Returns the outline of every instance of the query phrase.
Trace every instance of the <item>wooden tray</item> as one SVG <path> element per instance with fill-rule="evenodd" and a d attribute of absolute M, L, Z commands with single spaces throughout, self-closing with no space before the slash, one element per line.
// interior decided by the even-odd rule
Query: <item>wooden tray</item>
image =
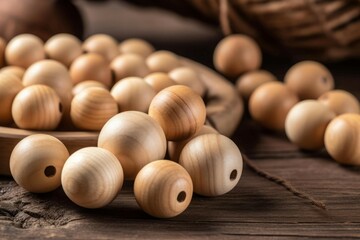
<path fill-rule="evenodd" d="M 182 63 L 184 66 L 188 66 L 196 70 L 200 75 L 206 87 L 206 95 L 204 99 L 207 109 L 207 117 L 206 124 L 211 125 L 221 133 L 227 136 L 231 136 L 236 129 L 240 121 L 243 114 L 243 103 L 237 92 L 232 84 L 214 71 L 200 64 L 188 59 L 182 58 Z M 72 131 L 52 131 L 48 132 L 40 131 L 31 131 L 14 128 L 4 127 L 0 127 L 0 175 L 10 175 L 9 162 L 10 156 L 13 149 L 18 142 L 27 136 L 38 133 L 45 133 L 56 137 L 63 142 L 71 153 L 81 148 L 89 146 L 96 146 L 97 144 L 98 132 Z"/>

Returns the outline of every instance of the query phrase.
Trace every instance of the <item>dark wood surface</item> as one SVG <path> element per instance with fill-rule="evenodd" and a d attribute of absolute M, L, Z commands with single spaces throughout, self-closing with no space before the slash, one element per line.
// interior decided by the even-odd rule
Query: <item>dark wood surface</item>
<path fill-rule="evenodd" d="M 180 216 L 170 219 L 156 219 L 145 214 L 137 205 L 132 192 L 132 183 L 126 183 L 118 197 L 107 207 L 95 210 L 82 209 L 69 201 L 61 189 L 45 194 L 31 194 L 17 186 L 11 178 L 0 177 L 0 239 L 41 239 L 45 238 L 80 239 L 118 239 L 122 238 L 175 239 L 209 239 L 239 238 L 254 239 L 344 238 L 360 238 L 360 168 L 340 166 L 328 156 L 325 151 L 313 152 L 303 152 L 288 141 L 283 133 L 276 133 L 262 129 L 245 114 L 244 118 L 233 137 L 242 152 L 252 159 L 252 163 L 264 170 L 287 180 L 294 186 L 326 204 L 327 210 L 319 209 L 308 202 L 293 195 L 280 186 L 261 177 L 245 166 L 240 182 L 231 192 L 221 197 L 211 198 L 194 196 L 189 208 Z M 207 33 L 201 36 L 212 36 L 204 45 L 199 44 L 201 37 L 192 43 L 185 40 L 171 44 L 161 40 L 153 39 L 158 48 L 165 48 L 182 53 L 186 56 L 210 65 L 213 45 L 219 37 L 216 33 Z M 359 60 L 350 60 L 342 63 L 328 64 L 335 78 L 337 88 L 348 90 L 360 98 L 360 87 Z M 263 67 L 277 74 L 280 80 L 292 62 L 266 57 Z M 95 5 L 85 6 L 81 5 L 90 17 L 99 9 Z M 88 30 L 88 34 L 98 31 L 96 27 Z M 116 35 L 115 29 L 106 32 Z M 128 37 L 128 33 L 117 37 Z M 198 49 L 195 53 L 190 50 Z"/>

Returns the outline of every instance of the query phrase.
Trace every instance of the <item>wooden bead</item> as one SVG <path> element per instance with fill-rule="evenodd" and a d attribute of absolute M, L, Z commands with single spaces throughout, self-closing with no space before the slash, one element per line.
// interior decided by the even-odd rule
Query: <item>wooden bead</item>
<path fill-rule="evenodd" d="M 12 115 L 15 122 L 17 126 L 23 129 L 44 130 L 52 130 L 56 128 L 60 122 L 62 115 L 63 108 L 60 99 L 56 93 L 53 89 L 47 86 L 43 85 L 32 85 L 21 90 L 16 96 L 13 102 L 12 107 Z"/>
<path fill-rule="evenodd" d="M 129 77 L 123 79 L 115 84 L 111 90 L 111 94 L 116 101 L 119 107 L 120 112 L 132 110 L 139 111 L 147 113 L 149 108 L 149 106 L 156 93 L 154 89 L 142 79 L 137 77 Z"/>
<path fill-rule="evenodd" d="M 160 218 L 169 218 L 174 217 L 182 213 L 189 205 L 191 201 L 193 192 L 193 185 L 190 176 L 184 168 L 178 164 L 167 160 L 158 160 L 148 164 L 144 167 L 141 170 L 136 177 L 134 184 L 134 194 L 137 202 L 142 209 L 147 213 L 152 216 Z"/>
<path fill-rule="evenodd" d="M 139 55 L 145 58 L 155 51 L 154 47 L 149 43 L 146 41 L 142 39 L 135 38 L 131 38 L 121 42 L 118 46 L 118 48 L 121 54 L 130 53 L 138 54 Z"/>
<path fill-rule="evenodd" d="M 124 54 L 117 57 L 111 62 L 110 66 L 115 75 L 116 81 L 119 81 L 127 77 L 145 77 L 149 72 L 149 70 L 147 66 L 144 58 L 136 54 L 135 54 L 127 53 L 129 54 Z"/>
<path fill-rule="evenodd" d="M 11 154 L 10 161 L 10 167 L 11 173 L 15 181 L 22 187 L 28 191 L 38 193 L 53 191 L 61 185 L 61 173 L 65 162 L 69 156 L 69 152 L 63 143 L 56 138 L 52 136 L 44 134 L 35 134 L 27 137 L 22 140 L 16 145 Z"/>
<path fill-rule="evenodd" d="M 6 73 L 0 73 L 0 101 L 1 105 L 0 110 L 0 124 L 2 125 L 6 125 L 11 123 L 13 119 L 11 110 L 13 101 L 16 95 L 24 88 L 22 83 L 20 79 L 14 75 Z"/>
<path fill-rule="evenodd" d="M 109 88 L 112 84 L 112 75 L 111 70 L 106 59 L 105 59 L 100 55 L 93 53 L 87 53 L 89 54 L 84 54 L 80 56 L 74 60 L 70 67 L 70 75 L 73 81 L 74 86 L 80 82 L 88 80 L 95 80 L 103 83 Z"/>
<path fill-rule="evenodd" d="M 142 167 L 153 161 L 164 158 L 166 151 L 166 139 L 163 131 L 157 122 L 145 113 L 134 111 L 127 111 L 116 115 L 109 120 L 104 126 L 99 134 L 98 143 L 98 147 L 104 148 L 112 152 L 119 160 L 124 170 L 125 179 L 133 180 Z"/>
<path fill-rule="evenodd" d="M 115 156 L 107 150 L 95 147 L 87 147 L 77 151 L 70 156 L 64 165 L 61 178 L 61 182 L 65 193 L 70 199 L 72 201 L 78 205 L 85 208 L 100 208 L 105 206 L 112 202 L 115 197 L 117 196 L 123 185 L 123 170 L 121 165 Z"/>
<path fill-rule="evenodd" d="M 15 66 L 7 66 L 5 67 L 4 67 L 0 69 L 0 73 L 7 73 L 12 74 L 16 76 L 17 76 L 21 81 L 25 72 L 25 69 L 21 67 Z"/>
<path fill-rule="evenodd" d="M 112 60 L 119 54 L 117 41 L 112 37 L 110 35 L 104 34 L 94 34 L 86 39 L 83 44 L 83 48 L 85 52 L 92 53 L 96 53 L 103 56 L 109 63 Z"/>
<path fill-rule="evenodd" d="M 38 37 L 34 35 L 30 34 L 20 34 L 12 39 L 7 45 L 5 52 L 5 57 L 6 61 L 9 65 L 13 65 L 21 67 L 26 69 L 28 67 L 32 64 L 40 60 L 45 59 L 45 55 L 44 44 L 42 40 Z"/>
<path fill-rule="evenodd" d="M 146 63 L 151 72 L 163 72 L 167 73 L 176 68 L 181 66 L 181 63 L 179 57 L 175 54 L 169 51 L 161 50 L 162 51 L 157 51 L 148 56 L 146 60 Z"/>
<path fill-rule="evenodd" d="M 88 130 L 100 130 L 109 119 L 118 113 L 118 108 L 117 104 L 115 100 L 111 95 L 109 91 L 102 88 L 95 87 L 85 89 L 75 96 L 71 104 L 71 111 L 70 113 L 72 121 L 77 128 Z"/>
<path fill-rule="evenodd" d="M 3 67 L 5 64 L 5 56 L 6 42 L 1 36 L 0 39 L 0 67 Z"/>
<path fill-rule="evenodd" d="M 196 71 L 189 67 L 178 67 L 169 72 L 169 75 L 171 79 L 172 79 L 178 84 L 187 86 L 194 90 L 195 92 L 201 96 L 204 96 L 206 89 L 206 88 L 199 75 Z"/>
<path fill-rule="evenodd" d="M 318 99 L 319 101 L 328 106 L 331 110 L 335 112 L 336 115 L 340 115 L 346 113 L 355 113 L 359 114 L 360 112 L 360 104 L 356 97 L 350 93 L 346 91 L 342 90 L 332 90 L 321 95 Z"/>
<path fill-rule="evenodd" d="M 66 67 L 70 67 L 71 63 L 78 57 L 83 53 L 81 41 L 76 37 L 73 35 L 64 33 L 60 33 L 53 36 L 49 39 L 46 42 L 44 48 L 45 46 L 45 52 L 47 56 L 51 59 L 53 59 L 60 62 L 66 66 Z"/>
<path fill-rule="evenodd" d="M 305 100 L 296 104 L 289 112 L 286 118 L 285 124 L 285 128 L 286 134 L 290 141 L 298 146 L 303 149 L 311 150 L 315 150 L 320 149 L 324 146 L 324 138 L 325 130 L 329 122 L 335 117 L 335 113 L 331 111 L 328 107 L 318 101 L 314 100 Z"/>
<path fill-rule="evenodd" d="M 108 89 L 107 88 L 103 83 L 96 81 L 92 80 L 88 80 L 79 83 L 74 86 L 72 91 L 73 95 L 76 95 L 82 91 L 82 90 L 93 87 L 99 87 L 104 89 Z"/>
<path fill-rule="evenodd" d="M 162 90 L 167 87 L 172 86 L 178 84 L 172 79 L 171 79 L 167 73 L 160 72 L 156 72 L 148 75 L 144 78 L 144 81 L 148 83 L 151 87 L 152 86 L 156 93 L 160 92 Z"/>
<path fill-rule="evenodd" d="M 226 137 L 219 134 L 204 134 L 193 139 L 186 144 L 181 153 L 179 162 L 189 173 L 193 182 L 194 192 L 200 195 L 207 196 L 218 196 L 226 193 L 232 190 L 236 186 L 240 179 L 242 173 L 243 165 L 242 156 L 236 144 Z"/>
<path fill-rule="evenodd" d="M 255 70 L 259 68 L 261 64 L 262 60 L 262 56 L 261 51 L 257 43 L 251 38 L 245 35 L 239 34 L 235 34 L 224 38 L 219 42 L 215 49 L 214 54 L 214 65 L 217 70 L 222 73 L 228 76 L 238 76 L 243 73 L 249 71 Z"/>
<path fill-rule="evenodd" d="M 240 95 L 242 97 L 246 100 L 248 100 L 253 92 L 260 86 L 265 83 L 270 82 L 277 81 L 276 77 L 271 73 L 265 70 L 255 70 L 246 73 L 242 75 L 237 79 L 236 84 L 236 88 Z"/>
<path fill-rule="evenodd" d="M 313 61 L 302 61 L 292 66 L 287 72 L 284 79 L 285 84 L 293 91 L 297 94 L 300 99 L 317 99 L 321 95 L 326 92 L 334 88 L 334 80 L 332 75 L 328 69 L 323 65 L 317 62 Z"/>
<path fill-rule="evenodd" d="M 149 108 L 149 115 L 155 119 L 161 126 L 164 131 L 168 141 L 180 141 L 189 138 L 201 129 L 205 121 L 206 115 L 206 107 L 201 97 L 188 87 L 181 85 L 176 85 L 164 89 L 155 96 L 152 101 Z"/>
<path fill-rule="evenodd" d="M 251 96 L 249 100 L 249 111 L 253 119 L 265 127 L 274 130 L 285 130 L 285 120 L 287 115 L 290 110 L 299 100 L 295 93 L 294 93 L 286 86 L 282 82 L 272 82 L 266 83 L 257 88 Z"/>
<path fill-rule="evenodd" d="M 325 133 L 325 145 L 326 149 L 333 159 L 334 159 L 338 162 L 343 164 L 360 165 L 360 114 L 349 113 L 347 114 L 343 114 L 338 116 L 331 121 L 327 127 Z"/>

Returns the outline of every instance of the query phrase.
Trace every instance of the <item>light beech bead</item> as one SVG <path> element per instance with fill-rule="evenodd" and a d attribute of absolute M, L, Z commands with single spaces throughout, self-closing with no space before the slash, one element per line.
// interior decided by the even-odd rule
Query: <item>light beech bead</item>
<path fill-rule="evenodd" d="M 249 100 L 249 111 L 253 119 L 265 127 L 274 130 L 285 130 L 285 120 L 287 115 L 290 110 L 299 100 L 295 93 L 292 92 L 287 86 L 280 82 L 270 82 L 264 84 L 257 88 L 251 96 Z"/>
<path fill-rule="evenodd" d="M 1 36 L 0 39 L 0 67 L 4 66 L 5 64 L 5 56 L 6 42 Z"/>
<path fill-rule="evenodd" d="M 11 154 L 10 161 L 10 167 L 11 173 L 15 181 L 22 187 L 28 191 L 38 193 L 53 191 L 61 185 L 61 173 L 65 162 L 69 156 L 69 152 L 63 143 L 56 138 L 52 136 L 44 134 L 35 134 L 27 137 L 22 140 L 16 145 Z"/>
<path fill-rule="evenodd" d="M 116 101 L 119 107 L 120 112 L 132 110 L 139 111 L 147 113 L 151 102 L 156 93 L 154 89 L 142 79 L 137 77 L 129 77 L 123 79 L 115 84 L 111 90 L 111 94 Z"/>
<path fill-rule="evenodd" d="M 78 57 L 83 53 L 81 41 L 75 36 L 70 34 L 62 33 L 53 36 L 45 42 L 45 52 L 47 56 L 51 59 L 57 60 L 58 61 L 65 65 L 66 67 L 70 67 L 71 63 Z"/>
<path fill-rule="evenodd" d="M 30 34 L 20 34 L 12 39 L 7 45 L 5 52 L 5 57 L 6 61 L 9 65 L 13 65 L 21 67 L 26 69 L 28 67 L 32 64 L 40 60 L 45 59 L 45 55 L 44 44 L 42 40 L 38 37 L 34 35 Z"/>
<path fill-rule="evenodd" d="M 134 194 L 137 202 L 142 209 L 147 213 L 152 216 L 160 218 L 169 218 L 174 217 L 182 213 L 189 205 L 191 201 L 193 192 L 193 185 L 190 176 L 184 168 L 178 164 L 168 160 L 159 160 L 152 162 L 143 167 L 136 177 L 134 184 Z"/>
<path fill-rule="evenodd" d="M 302 61 L 292 66 L 287 72 L 284 79 L 285 84 L 292 90 L 297 94 L 300 99 L 317 99 L 321 95 L 326 92 L 334 88 L 334 80 L 332 75 L 326 67 L 320 63 L 313 61 Z"/>
<path fill-rule="evenodd" d="M 164 89 L 155 96 L 152 101 L 149 108 L 149 115 L 155 119 L 161 126 L 165 134 L 168 141 L 180 141 L 189 138 L 201 129 L 205 121 L 206 115 L 206 107 L 201 97 L 188 87 L 181 85 L 176 85 Z"/>
<path fill-rule="evenodd" d="M 318 101 L 314 100 L 305 100 L 296 104 L 289 112 L 286 118 L 285 124 L 285 128 L 286 134 L 289 140 L 298 146 L 303 149 L 311 150 L 315 150 L 320 149 L 324 146 L 324 138 L 325 130 L 329 122 L 335 117 L 335 113 L 326 106 Z"/>
<path fill-rule="evenodd" d="M 23 129 L 44 130 L 52 130 L 56 128 L 60 122 L 62 115 L 62 105 L 60 99 L 56 93 L 53 89 L 47 86 L 43 85 L 32 85 L 21 90 L 16 96 L 13 102 L 12 107 L 12 114 L 14 121 L 18 127 Z"/>
<path fill-rule="evenodd" d="M 355 113 L 359 114 L 360 112 L 360 104 L 356 97 L 350 93 L 346 91 L 342 90 L 332 90 L 321 95 L 318 99 L 319 101 L 328 106 L 331 110 L 335 112 L 336 115 L 339 115 L 347 113 Z"/>
<path fill-rule="evenodd" d="M 122 166 L 114 155 L 107 150 L 95 147 L 86 147 L 75 152 L 68 158 L 63 168 L 61 178 L 61 182 L 65 193 L 70 199 L 72 201 L 78 205 L 85 208 L 101 208 L 111 203 L 118 194 L 122 187 L 124 178 Z"/>
<path fill-rule="evenodd" d="M 113 60 L 110 65 L 111 68 L 115 75 L 115 81 L 119 81 L 127 77 L 145 77 L 148 73 L 149 75 L 149 70 L 147 66 L 144 58 L 136 54 L 135 54 L 127 53 L 129 54 L 124 54 L 120 55 Z"/>
<path fill-rule="evenodd" d="M 112 84 L 112 75 L 110 67 L 109 68 L 108 63 L 101 55 L 93 53 L 87 53 L 89 54 L 84 54 L 80 56 L 74 60 L 70 67 L 70 75 L 73 81 L 74 86 L 80 82 L 88 80 L 95 80 L 103 83 L 109 88 Z"/>
<path fill-rule="evenodd" d="M 12 104 L 15 97 L 24 87 L 20 79 L 14 75 L 6 73 L 0 73 L 0 101 L 1 105 L 0 110 L 0 124 L 2 125 L 6 125 L 12 122 L 13 118 L 12 117 Z"/>
<path fill-rule="evenodd" d="M 327 151 L 333 159 L 340 163 L 345 164 L 356 165 L 360 165 L 360 115 L 352 113 L 346 113 L 338 116 L 331 121 L 327 127 L 325 133 L 325 146 Z"/>
<path fill-rule="evenodd" d="M 25 69 L 21 67 L 17 66 L 7 66 L 5 67 L 4 67 L 0 69 L 0 73 L 7 73 L 12 74 L 16 76 L 17 76 L 21 81 L 25 72 Z"/>
<path fill-rule="evenodd" d="M 261 64 L 262 60 L 262 56 L 261 51 L 257 43 L 251 38 L 245 35 L 239 34 L 235 34 L 224 38 L 219 42 L 215 49 L 213 59 L 215 68 L 220 72 L 228 76 L 237 76 L 245 72 L 254 70 L 259 68 Z"/>
<path fill-rule="evenodd" d="M 113 59 L 119 54 L 117 40 L 110 36 L 111 35 L 103 34 L 94 34 L 86 39 L 83 44 L 83 48 L 85 52 L 92 53 L 96 53 L 101 55 L 109 62 Z"/>
<path fill-rule="evenodd" d="M 117 104 L 115 100 L 111 95 L 109 91 L 102 88 L 95 87 L 85 89 L 75 96 L 71 104 L 71 110 L 70 114 L 72 121 L 77 128 L 88 130 L 93 130 L 95 131 L 100 130 L 109 119 L 118 113 L 118 108 Z"/>
<path fill-rule="evenodd" d="M 170 157 L 171 160 L 174 161 L 178 162 L 182 150 L 186 144 L 194 138 L 198 136 L 210 133 L 218 133 L 217 130 L 210 126 L 208 126 L 204 125 L 198 132 L 189 138 L 182 141 L 176 141 L 178 142 L 173 141 L 169 141 L 168 144 L 168 153 Z"/>
<path fill-rule="evenodd" d="M 178 67 L 169 72 L 169 75 L 171 79 L 172 79 L 178 84 L 184 85 L 189 87 L 195 91 L 195 92 L 201 96 L 204 96 L 206 89 L 206 88 L 199 75 L 196 71 L 188 67 Z"/>
<path fill-rule="evenodd" d="M 107 89 L 107 88 L 103 83 L 93 80 L 89 80 L 78 83 L 74 86 L 72 90 L 73 95 L 76 95 L 82 91 L 82 90 L 93 87 L 97 87 L 105 89 Z"/>
<path fill-rule="evenodd" d="M 158 51 L 154 52 L 146 58 L 146 63 L 151 72 L 163 72 L 167 73 L 176 68 L 181 66 L 181 63 L 179 57 L 175 54 L 169 51 L 161 50 L 162 51 Z"/>
<path fill-rule="evenodd" d="M 242 97 L 247 100 L 249 99 L 251 95 L 257 88 L 263 84 L 268 82 L 277 81 L 276 77 L 271 73 L 265 70 L 253 70 L 255 71 L 248 72 L 239 77 L 236 82 L 236 88 L 240 95 Z"/>
<path fill-rule="evenodd" d="M 167 87 L 172 86 L 178 84 L 172 79 L 171 79 L 167 73 L 160 72 L 156 72 L 148 75 L 144 78 L 144 81 L 148 83 L 151 87 L 152 86 L 156 93 L 157 93 Z"/>
<path fill-rule="evenodd" d="M 154 47 L 149 43 L 146 41 L 142 39 L 135 38 L 131 38 L 121 42 L 118 46 L 118 48 L 121 54 L 128 53 L 132 53 L 137 54 L 145 58 L 155 51 Z"/>
<path fill-rule="evenodd" d="M 99 134 L 98 143 L 98 147 L 104 148 L 112 152 L 119 160 L 124 170 L 125 179 L 133 180 L 142 167 L 153 161 L 164 158 L 166 151 L 166 139 L 163 131 L 157 122 L 148 115 L 144 113 L 135 111 L 127 111 L 116 115 L 109 120 L 104 126 Z"/>
<path fill-rule="evenodd" d="M 204 134 L 193 139 L 186 144 L 181 153 L 179 162 L 189 173 L 193 182 L 194 192 L 200 195 L 207 196 L 217 196 L 222 195 L 232 190 L 238 183 L 242 174 L 243 164 L 242 156 L 236 144 L 228 138 L 219 134 Z"/>

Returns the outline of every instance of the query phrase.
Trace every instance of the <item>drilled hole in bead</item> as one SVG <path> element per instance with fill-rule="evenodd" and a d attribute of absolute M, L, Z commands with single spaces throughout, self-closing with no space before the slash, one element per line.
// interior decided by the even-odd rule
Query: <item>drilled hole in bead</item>
<path fill-rule="evenodd" d="M 180 203 L 184 201 L 185 201 L 186 197 L 186 193 L 183 191 L 182 191 L 178 194 L 177 199 L 177 201 Z"/>
<path fill-rule="evenodd" d="M 63 109 L 63 107 L 61 103 L 59 103 L 59 112 L 62 113 Z"/>
<path fill-rule="evenodd" d="M 235 169 L 231 172 L 230 176 L 230 180 L 232 181 L 236 179 L 237 177 L 237 170 Z"/>
<path fill-rule="evenodd" d="M 45 176 L 48 177 L 53 177 L 56 173 L 56 168 L 53 166 L 47 166 L 44 171 Z"/>

